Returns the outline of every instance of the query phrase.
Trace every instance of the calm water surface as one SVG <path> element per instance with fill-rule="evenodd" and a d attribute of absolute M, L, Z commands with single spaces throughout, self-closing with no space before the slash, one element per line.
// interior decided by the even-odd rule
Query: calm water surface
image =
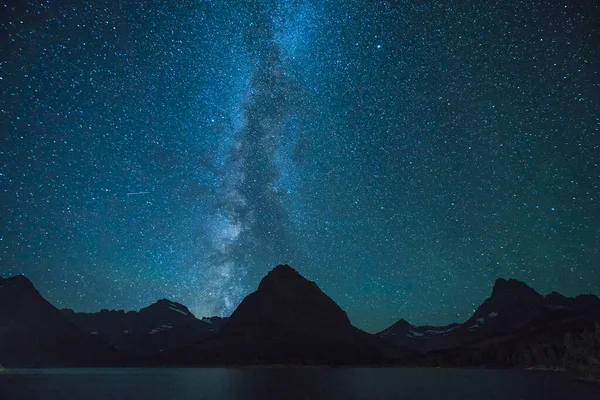
<path fill-rule="evenodd" d="M 102 399 L 170 399 L 174 400 L 195 399 L 213 399 L 217 400 L 240 399 L 288 399 L 292 400 L 337 399 L 388 399 L 505 400 L 600 399 L 600 386 L 577 382 L 568 374 L 543 371 L 507 371 L 440 369 L 338 369 L 316 368 L 247 368 L 243 369 L 64 369 L 42 370 L 4 370 L 0 375 L 0 400 L 23 399 L 97 400 Z"/>

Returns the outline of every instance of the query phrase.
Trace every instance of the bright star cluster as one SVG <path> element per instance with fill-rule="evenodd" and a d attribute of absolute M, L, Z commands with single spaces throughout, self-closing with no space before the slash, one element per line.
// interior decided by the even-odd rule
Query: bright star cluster
<path fill-rule="evenodd" d="M 164 296 L 187 305 L 197 316 L 228 315 L 274 265 L 286 262 L 314 281 L 343 308 L 358 327 L 375 332 L 402 317 L 416 324 L 440 324 L 465 320 L 490 291 L 496 277 L 517 277 L 543 293 L 556 290 L 565 294 L 600 293 L 600 94 L 599 5 L 593 0 L 551 3 L 536 0 L 479 4 L 461 2 L 333 0 L 121 1 L 67 2 L 41 1 L 0 2 L 0 275 L 26 274 L 53 305 L 87 311 L 109 308 L 139 309 Z"/>

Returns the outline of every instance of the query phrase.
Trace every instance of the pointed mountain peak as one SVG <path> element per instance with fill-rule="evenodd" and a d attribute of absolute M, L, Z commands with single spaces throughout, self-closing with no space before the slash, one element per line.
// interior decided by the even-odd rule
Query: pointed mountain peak
<path fill-rule="evenodd" d="M 267 274 L 261 281 L 257 290 L 258 293 L 270 293 L 276 296 L 299 300 L 304 296 L 320 293 L 321 295 L 330 300 L 318 287 L 316 283 L 305 278 L 293 268 L 288 265 L 278 265 Z"/>
<path fill-rule="evenodd" d="M 23 275 L 18 275 L 4 279 L 0 278 L 0 292 L 3 296 L 7 296 L 13 298 L 15 297 L 13 296 L 26 297 L 31 299 L 39 297 L 41 300 L 42 298 L 40 294 L 33 284 L 28 278 Z"/>
<path fill-rule="evenodd" d="M 180 307 L 184 307 L 182 304 L 175 302 L 165 298 L 163 298 L 158 300 L 154 303 L 152 305 L 164 307 L 176 307 L 176 308 Z"/>
<path fill-rule="evenodd" d="M 504 290 L 525 289 L 531 289 L 528 285 L 523 282 L 519 280 L 510 278 L 508 279 L 502 278 L 498 278 L 495 282 L 494 287 L 494 291 L 499 290 Z"/>
<path fill-rule="evenodd" d="M 34 288 L 33 284 L 28 278 L 21 274 L 15 276 L 4 279 L 0 278 L 0 284 L 8 284 L 23 287 Z"/>
<path fill-rule="evenodd" d="M 506 279 L 501 278 L 497 279 L 492 292 L 492 299 L 507 300 L 511 302 L 517 301 L 540 302 L 544 300 L 544 297 L 526 284 L 516 279 Z"/>
<path fill-rule="evenodd" d="M 545 306 L 546 300 L 543 296 L 523 282 L 515 279 L 508 279 L 499 278 L 495 282 L 491 296 L 480 305 L 469 321 L 474 321 L 482 318 L 486 319 L 492 314 L 503 314 L 503 310 L 511 309 L 516 307 L 521 309 L 533 307 Z"/>
<path fill-rule="evenodd" d="M 406 320 L 403 318 L 393 324 L 399 327 L 403 326 L 406 327 L 412 327 L 412 324 L 411 324 Z"/>
<path fill-rule="evenodd" d="M 280 264 L 276 266 L 267 274 L 294 274 L 300 276 L 300 274 L 293 268 L 287 264 Z"/>
<path fill-rule="evenodd" d="M 162 312 L 166 311 L 169 312 L 176 312 L 180 314 L 188 316 L 193 317 L 193 315 L 186 306 L 176 302 L 163 298 L 150 305 L 146 307 L 141 309 L 140 312 L 149 312 L 147 311 Z"/>
<path fill-rule="evenodd" d="M 293 268 L 286 264 L 282 264 L 275 267 L 262 279 L 261 283 L 267 281 L 291 281 L 295 280 L 300 281 L 307 281 L 304 277 Z"/>
<path fill-rule="evenodd" d="M 385 336 L 392 333 L 396 334 L 400 333 L 402 335 L 409 331 L 409 330 L 413 328 L 413 325 L 403 318 L 402 318 L 387 328 L 377 333 L 377 335 L 384 336 Z"/>
<path fill-rule="evenodd" d="M 555 291 L 552 291 L 552 292 L 546 295 L 545 298 L 550 301 L 561 301 L 567 300 L 571 299 Z"/>
<path fill-rule="evenodd" d="M 249 326 L 264 325 L 267 320 L 274 326 L 279 326 L 292 331 L 326 331 L 331 328 L 351 327 L 350 322 L 345 312 L 312 281 L 309 281 L 288 265 L 278 265 L 262 279 L 256 292 L 247 296 L 233 313 L 223 329 L 228 331 L 245 329 Z"/>

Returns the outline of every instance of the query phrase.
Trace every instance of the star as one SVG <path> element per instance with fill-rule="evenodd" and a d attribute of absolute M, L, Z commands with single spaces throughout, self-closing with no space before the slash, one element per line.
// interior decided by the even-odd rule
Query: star
<path fill-rule="evenodd" d="M 404 318 L 415 324 L 445 324 L 462 320 L 488 295 L 496 277 L 518 278 L 542 293 L 555 290 L 565 294 L 600 293 L 600 250 L 597 245 L 599 138 L 600 100 L 595 90 L 600 53 L 595 46 L 597 4 L 587 0 L 575 7 L 543 7 L 524 1 L 515 1 L 509 14 L 487 4 L 456 8 L 446 3 L 433 13 L 429 2 L 363 6 L 348 0 L 325 2 L 256 0 L 236 2 L 177 2 L 166 5 L 81 3 L 67 7 L 59 2 L 25 2 L 2 8 L 3 57 L 0 63 L 0 276 L 24 273 L 52 303 L 86 312 L 106 308 L 140 309 L 163 297 L 185 304 L 198 316 L 229 315 L 274 265 L 287 263 L 315 282 L 344 309 L 357 327 L 373 332 Z"/>

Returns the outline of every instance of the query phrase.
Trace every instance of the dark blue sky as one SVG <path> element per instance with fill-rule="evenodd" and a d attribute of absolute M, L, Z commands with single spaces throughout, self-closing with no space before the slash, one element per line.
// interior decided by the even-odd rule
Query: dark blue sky
<path fill-rule="evenodd" d="M 401 317 L 417 324 L 463 321 L 489 293 L 496 277 L 519 278 L 544 294 L 554 289 L 570 295 L 586 292 L 600 294 L 600 148 L 599 5 L 591 0 L 555 3 L 540 1 L 484 2 L 474 5 L 460 1 L 174 1 L 3 1 L 0 7 L 0 276 L 24 273 L 54 305 L 88 311 L 103 308 L 138 309 L 164 296 L 186 304 L 196 315 L 229 314 L 265 273 L 278 263 L 288 263 L 317 284 L 347 311 L 354 324 L 369 331 L 380 330 Z"/>

